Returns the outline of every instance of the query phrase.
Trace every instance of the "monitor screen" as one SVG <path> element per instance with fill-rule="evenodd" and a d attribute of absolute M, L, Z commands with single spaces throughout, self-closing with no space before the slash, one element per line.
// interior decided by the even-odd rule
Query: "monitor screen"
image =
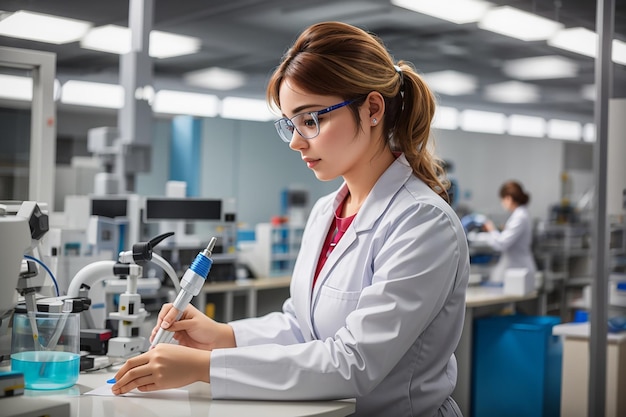
<path fill-rule="evenodd" d="M 288 203 L 290 207 L 294 207 L 303 208 L 308 205 L 308 191 L 300 190 L 288 190 Z"/>
<path fill-rule="evenodd" d="M 123 198 L 93 198 L 91 201 L 91 215 L 96 216 L 100 216 L 109 218 L 122 217 L 127 217 L 127 199 Z"/>
<path fill-rule="evenodd" d="M 191 198 L 146 198 L 145 213 L 145 217 L 146 221 L 166 220 L 203 220 L 220 221 L 222 218 L 222 200 Z"/>

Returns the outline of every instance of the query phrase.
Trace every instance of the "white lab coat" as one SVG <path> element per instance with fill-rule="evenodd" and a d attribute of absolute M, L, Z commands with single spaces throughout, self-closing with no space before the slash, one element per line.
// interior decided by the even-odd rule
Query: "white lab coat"
<path fill-rule="evenodd" d="M 490 274 L 490 282 L 503 282 L 506 269 L 511 268 L 526 268 L 534 277 L 536 270 L 536 266 L 532 251 L 532 234 L 533 228 L 531 218 L 526 206 L 518 206 L 511 214 L 507 220 L 503 229 L 501 232 L 496 230 L 488 233 L 487 243 L 494 249 L 500 252 L 500 257 Z"/>
<path fill-rule="evenodd" d="M 379 179 L 347 231 L 330 255 L 312 292 L 313 274 L 336 208 L 348 192 L 345 183 L 337 192 L 320 199 L 313 208 L 305 229 L 290 288 L 291 296 L 285 303 L 282 312 L 232 323 L 238 348 L 212 351 L 210 372 L 213 398 L 220 399 L 302 400 L 356 398 L 357 416 L 434 416 L 438 410 L 444 415 L 454 415 L 448 398 L 455 386 L 457 370 L 454 353 L 462 331 L 465 308 L 465 294 L 469 273 L 469 256 L 463 227 L 450 206 L 414 175 L 402 154 Z"/>

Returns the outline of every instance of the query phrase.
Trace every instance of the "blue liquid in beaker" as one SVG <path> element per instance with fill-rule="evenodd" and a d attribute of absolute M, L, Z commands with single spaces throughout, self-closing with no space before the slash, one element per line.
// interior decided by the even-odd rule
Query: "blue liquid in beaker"
<path fill-rule="evenodd" d="M 37 390 L 51 390 L 67 388 L 73 386 L 78 379 L 79 373 L 80 357 L 77 353 L 57 351 L 24 351 L 26 352 L 15 353 L 11 355 L 11 370 L 24 373 L 25 388 Z"/>

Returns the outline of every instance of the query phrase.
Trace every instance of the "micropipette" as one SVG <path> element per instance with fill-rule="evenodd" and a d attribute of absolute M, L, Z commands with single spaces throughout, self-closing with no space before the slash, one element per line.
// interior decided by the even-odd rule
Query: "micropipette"
<path fill-rule="evenodd" d="M 213 262 L 211 257 L 217 238 L 213 236 L 205 249 L 197 255 L 189 268 L 183 276 L 180 282 L 181 289 L 173 303 L 173 307 L 178 311 L 175 320 L 178 321 L 182 315 L 185 309 L 193 297 L 198 294 L 204 283 L 207 277 Z M 168 343 L 172 338 L 174 333 L 166 330 L 160 327 L 151 345 L 151 349 L 159 343 Z"/>

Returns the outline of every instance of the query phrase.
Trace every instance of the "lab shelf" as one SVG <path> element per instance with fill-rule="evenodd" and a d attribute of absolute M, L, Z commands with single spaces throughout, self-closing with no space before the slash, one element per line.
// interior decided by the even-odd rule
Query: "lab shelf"
<path fill-rule="evenodd" d="M 302 238 L 303 227 L 286 224 L 277 225 L 269 223 L 258 223 L 255 228 L 255 241 L 250 250 L 240 254 L 242 261 L 247 263 L 257 276 L 269 277 L 289 275 L 292 273 L 296 258 L 299 251 Z"/>
<path fill-rule="evenodd" d="M 553 299 L 548 305 L 554 306 L 557 302 L 559 313 L 563 321 L 571 321 L 573 310 L 580 308 L 573 301 L 580 298 L 583 288 L 592 284 L 594 278 L 592 270 L 591 233 L 589 225 L 582 223 L 580 224 L 551 224 L 543 225 L 537 233 L 535 245 L 535 257 L 540 268 L 544 272 L 545 282 L 544 291 L 550 294 Z M 624 269 L 624 259 L 626 259 L 626 225 L 622 218 L 621 222 L 611 221 L 609 227 L 609 267 L 612 272 L 619 272 Z"/>

